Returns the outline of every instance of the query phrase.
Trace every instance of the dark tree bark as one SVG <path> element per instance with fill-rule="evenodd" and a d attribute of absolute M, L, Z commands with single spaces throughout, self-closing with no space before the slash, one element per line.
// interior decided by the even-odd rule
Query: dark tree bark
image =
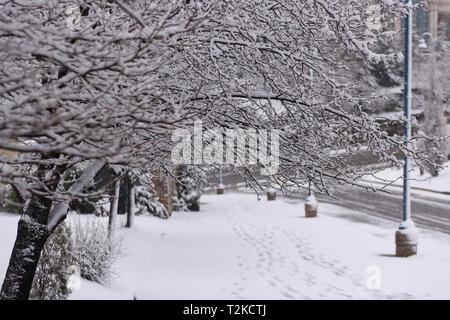
<path fill-rule="evenodd" d="M 41 197 L 33 196 L 24 213 L 23 217 L 19 220 L 16 240 L 14 245 L 5 278 L 1 289 L 0 298 L 3 300 L 28 300 L 33 280 L 41 252 L 50 234 L 47 225 L 47 220 L 51 205 L 51 201 Z"/>
<path fill-rule="evenodd" d="M 0 299 L 5 300 L 28 300 L 36 269 L 38 264 L 41 252 L 51 232 L 48 228 L 47 224 L 52 202 L 50 199 L 33 194 L 28 205 L 24 209 L 23 214 L 19 221 L 15 243 L 11 255 L 8 267 L 0 294 Z M 49 181 L 47 187 L 53 189 L 59 181 L 60 176 L 58 172 L 61 168 L 50 165 L 39 165 L 36 175 L 41 181 L 47 172 L 52 172 L 53 179 Z M 44 159 L 51 159 L 56 155 L 50 154 L 41 157 Z"/>
<path fill-rule="evenodd" d="M 126 226 L 127 228 L 131 228 L 132 227 L 134 223 L 135 205 L 135 188 L 130 181 L 129 188 L 128 206 L 127 215 L 127 219 Z"/>
<path fill-rule="evenodd" d="M 118 205 L 119 201 L 120 183 L 120 179 L 115 180 L 114 191 L 114 196 L 111 200 L 110 207 L 110 211 L 108 225 L 108 232 L 110 237 L 114 236 L 115 231 L 117 222 L 116 223 L 117 217 Z"/>
<path fill-rule="evenodd" d="M 55 229 L 66 217 L 69 207 L 69 202 L 63 202 L 57 203 L 52 209 L 52 200 L 34 194 L 29 203 L 24 209 L 23 215 L 19 221 L 16 240 L 14 245 L 5 278 L 0 293 L 0 299 L 5 300 L 28 300 L 41 252 L 49 236 Z M 86 169 L 82 176 L 68 191 L 79 192 L 91 182 L 101 169 L 105 166 L 106 162 L 102 160 L 98 160 L 94 162 L 90 168 Z M 55 177 L 48 186 L 52 189 L 56 186 L 59 180 L 61 168 L 56 167 Z M 47 171 L 52 169 L 52 166 L 41 166 L 38 171 L 38 176 L 42 176 Z"/>
<path fill-rule="evenodd" d="M 129 197 L 131 185 L 131 180 L 129 176 L 129 174 L 124 174 L 121 179 L 121 182 L 119 196 L 118 211 L 118 215 L 127 214 L 129 207 Z"/>
<path fill-rule="evenodd" d="M 18 199 L 20 204 L 24 204 L 26 200 L 27 196 L 26 197 L 26 192 L 16 185 L 15 184 L 11 184 L 11 186 L 16 195 Z"/>

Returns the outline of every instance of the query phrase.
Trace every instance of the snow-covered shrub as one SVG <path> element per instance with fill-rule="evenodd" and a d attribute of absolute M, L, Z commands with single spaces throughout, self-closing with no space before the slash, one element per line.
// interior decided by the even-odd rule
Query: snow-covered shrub
<path fill-rule="evenodd" d="M 165 219 L 169 219 L 169 213 L 163 204 L 159 202 L 156 196 L 155 196 L 144 187 L 142 186 L 137 186 L 136 188 L 135 195 L 136 215 L 153 215 Z"/>
<path fill-rule="evenodd" d="M 71 230 L 69 226 L 63 222 L 56 229 L 51 235 L 47 241 L 41 254 L 33 282 L 30 297 L 34 299 L 47 300 L 65 300 L 72 291 L 66 286 L 70 276 L 69 268 L 74 264 L 73 247 L 73 243 L 71 237 Z"/>
<path fill-rule="evenodd" d="M 4 211 L 11 213 L 16 213 L 20 214 L 22 211 L 22 205 L 21 200 L 16 190 L 9 185 L 0 185 L 0 202 L 1 210 Z"/>
<path fill-rule="evenodd" d="M 174 211 L 188 211 L 186 203 L 183 198 L 179 198 L 178 196 L 174 196 L 173 198 L 172 196 L 172 207 Z"/>
<path fill-rule="evenodd" d="M 81 277 L 91 281 L 103 284 L 108 284 L 114 275 L 113 266 L 121 254 L 122 239 L 114 237 L 110 238 L 108 235 L 108 229 L 104 219 L 95 217 L 84 220 L 74 219 L 71 224 L 73 236 L 73 246 L 74 264 L 79 267 Z"/>
<path fill-rule="evenodd" d="M 109 211 L 110 201 L 108 198 L 103 198 L 105 199 L 101 199 L 95 204 L 94 211 L 95 216 L 100 217 L 105 217 L 109 215 Z"/>
<path fill-rule="evenodd" d="M 6 199 L 9 193 L 8 185 L 0 184 L 0 207 L 2 207 L 3 208 L 6 204 Z"/>
<path fill-rule="evenodd" d="M 42 252 L 34 279 L 30 296 L 34 299 L 49 300 L 64 300 L 70 295 L 71 291 L 67 286 L 69 278 L 72 274 L 71 269 L 74 266 L 80 270 L 80 275 L 85 279 L 103 284 L 107 284 L 112 278 L 114 274 L 113 269 L 114 264 L 121 253 L 121 238 L 109 238 L 106 225 L 102 219 L 98 218 L 91 218 L 86 220 L 74 219 L 69 223 L 64 222 L 58 226 L 47 241 Z"/>
<path fill-rule="evenodd" d="M 199 211 L 200 209 L 199 201 L 201 194 L 201 186 L 205 183 L 206 179 L 204 172 L 199 170 L 193 166 L 179 165 L 177 172 L 176 186 L 177 192 L 177 196 L 179 200 L 179 204 L 178 208 L 180 209 L 192 211 Z"/>

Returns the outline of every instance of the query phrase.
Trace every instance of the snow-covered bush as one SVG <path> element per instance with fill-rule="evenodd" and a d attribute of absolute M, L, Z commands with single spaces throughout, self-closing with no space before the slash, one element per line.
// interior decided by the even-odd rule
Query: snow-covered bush
<path fill-rule="evenodd" d="M 3 208 L 6 204 L 6 199 L 9 193 L 8 186 L 6 185 L 0 184 L 0 207 Z"/>
<path fill-rule="evenodd" d="M 11 188 L 10 188 L 6 185 L 2 185 L 2 187 L 0 191 L 0 200 L 1 210 L 7 212 L 17 212 L 17 207 L 11 201 L 16 202 L 17 198 L 18 197 L 15 197 L 14 193 Z"/>
<path fill-rule="evenodd" d="M 82 278 L 104 284 L 108 283 L 114 275 L 112 267 L 121 253 L 121 239 L 117 238 L 109 239 L 107 229 L 102 219 L 96 218 L 92 218 L 85 221 L 78 219 L 74 219 L 69 223 L 61 223 L 47 241 L 42 252 L 34 279 L 31 292 L 30 297 L 34 299 L 47 300 L 65 300 L 70 295 L 71 291 L 68 287 L 68 282 L 71 275 L 71 269 L 74 265 L 79 270 Z"/>
<path fill-rule="evenodd" d="M 178 167 L 177 174 L 176 185 L 178 201 L 174 203 L 178 210 L 199 211 L 200 209 L 199 201 L 201 194 L 201 189 L 202 185 L 206 182 L 206 177 L 203 171 L 200 170 L 193 166 L 182 165 Z"/>
<path fill-rule="evenodd" d="M 114 237 L 110 238 L 108 235 L 108 229 L 104 219 L 95 217 L 87 219 L 83 221 L 79 219 L 74 219 L 71 224 L 73 236 L 73 246 L 74 264 L 79 267 L 81 277 L 85 279 L 103 284 L 108 284 L 114 275 L 113 266 L 121 254 L 122 242 L 121 238 Z"/>
<path fill-rule="evenodd" d="M 176 196 L 172 197 L 172 207 L 174 211 L 187 211 L 187 207 L 186 203 L 183 198 L 179 198 L 177 194 Z"/>
<path fill-rule="evenodd" d="M 71 228 L 65 223 L 61 223 L 52 234 L 47 241 L 42 252 L 35 275 L 30 296 L 34 299 L 47 300 L 65 300 L 71 292 L 67 285 L 70 275 L 69 269 L 74 263 L 74 257 L 73 253 L 74 248 L 71 236 Z"/>
<path fill-rule="evenodd" d="M 143 186 L 137 186 L 135 193 L 136 215 L 153 215 L 164 219 L 168 219 L 170 215 L 168 211 L 163 204 L 159 202 L 156 196 L 155 196 Z"/>
<path fill-rule="evenodd" d="M 0 209 L 7 212 L 12 213 L 16 213 L 20 214 L 22 212 L 23 204 L 22 200 L 16 189 L 13 188 L 9 185 L 0 185 Z"/>
<path fill-rule="evenodd" d="M 104 198 L 102 199 L 101 199 L 95 204 L 94 211 L 95 216 L 100 217 L 105 217 L 109 215 L 109 208 L 110 202 L 109 198 Z"/>

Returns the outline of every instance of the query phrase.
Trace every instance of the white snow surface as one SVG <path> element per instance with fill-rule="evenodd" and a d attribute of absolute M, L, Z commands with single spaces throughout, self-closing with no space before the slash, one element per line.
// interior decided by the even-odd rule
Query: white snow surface
<path fill-rule="evenodd" d="M 73 292 L 71 299 L 325 299 L 450 299 L 450 235 L 420 229 L 418 255 L 407 258 L 394 257 L 395 247 L 394 237 L 398 224 L 335 206 L 321 203 L 318 218 L 304 218 L 304 201 L 282 198 L 269 202 L 264 198 L 258 201 L 255 195 L 243 194 L 226 194 L 222 195 L 203 195 L 200 213 L 174 212 L 170 220 L 163 220 L 149 216 L 137 217 L 133 229 L 119 228 L 117 233 L 125 238 L 125 254 L 116 265 L 117 277 L 108 287 L 82 280 L 80 289 Z M 3 280 L 15 234 L 18 217 L 2 214 L 0 218 L 0 276 Z M 379 270 L 380 289 L 373 288 L 373 270 Z"/>
<path fill-rule="evenodd" d="M 431 195 L 426 190 L 440 192 L 450 192 L 450 161 L 443 164 L 444 169 L 436 177 L 432 177 L 427 171 L 421 177 L 419 168 L 413 168 L 410 173 L 410 183 L 413 188 L 420 188 L 425 190 L 411 190 L 414 193 L 426 195 Z M 372 182 L 376 182 L 371 186 L 377 187 L 381 187 L 376 183 L 392 184 L 386 188 L 390 190 L 402 190 L 398 188 L 403 186 L 403 168 L 394 168 L 388 168 L 377 173 L 373 176 L 367 176 L 364 178 L 364 182 L 370 185 Z M 437 193 L 434 197 L 438 197 L 448 199 L 448 195 L 439 196 Z"/>

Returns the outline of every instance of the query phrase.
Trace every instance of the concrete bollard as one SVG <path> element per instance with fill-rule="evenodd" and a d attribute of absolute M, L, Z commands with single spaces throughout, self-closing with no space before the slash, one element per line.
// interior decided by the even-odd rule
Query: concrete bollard
<path fill-rule="evenodd" d="M 305 217 L 317 217 L 318 208 L 318 204 L 317 200 L 312 192 L 311 193 L 306 199 L 305 204 Z"/>
<path fill-rule="evenodd" d="M 267 199 L 268 201 L 272 201 L 276 200 L 276 190 L 274 188 L 271 188 L 267 189 Z"/>
<path fill-rule="evenodd" d="M 218 195 L 220 195 L 224 194 L 224 189 L 225 189 L 223 184 L 219 184 L 217 187 L 216 191 Z"/>
<path fill-rule="evenodd" d="M 418 231 L 412 223 L 411 226 L 407 226 L 396 231 L 395 237 L 396 247 L 396 257 L 408 257 L 417 254 L 418 236 Z M 402 226 L 408 225 L 408 221 L 402 222 Z"/>

